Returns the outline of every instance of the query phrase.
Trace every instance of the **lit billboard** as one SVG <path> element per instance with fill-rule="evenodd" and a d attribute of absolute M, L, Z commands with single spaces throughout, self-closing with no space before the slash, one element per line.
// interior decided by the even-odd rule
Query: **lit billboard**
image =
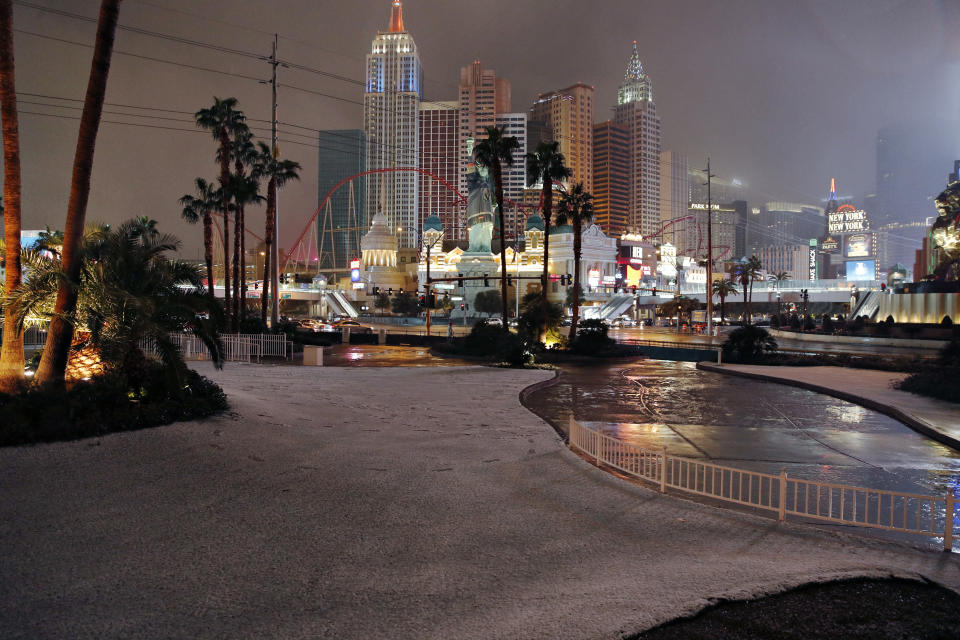
<path fill-rule="evenodd" d="M 862 281 L 875 280 L 876 276 L 875 272 L 876 268 L 875 260 L 868 260 L 860 261 L 856 260 L 846 261 L 846 279 L 849 281 Z"/>
<path fill-rule="evenodd" d="M 857 209 L 851 205 L 842 205 L 834 212 L 828 212 L 828 233 L 833 234 L 839 234 L 869 230 L 869 222 L 865 211 L 861 209 Z"/>
<path fill-rule="evenodd" d="M 864 258 L 869 257 L 872 253 L 872 234 L 866 233 L 857 233 L 849 235 L 845 239 L 845 256 L 848 258 Z"/>

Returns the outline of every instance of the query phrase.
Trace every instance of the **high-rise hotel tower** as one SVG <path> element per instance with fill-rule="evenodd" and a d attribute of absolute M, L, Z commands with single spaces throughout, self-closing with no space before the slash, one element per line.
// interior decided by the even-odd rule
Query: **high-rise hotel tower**
<path fill-rule="evenodd" d="M 366 170 L 405 167 L 416 167 L 418 163 L 418 119 L 420 102 L 422 98 L 422 68 L 414 40 L 404 27 L 401 0 L 393 0 L 389 28 L 386 32 L 378 32 L 372 43 L 372 50 L 366 57 L 366 80 L 364 98 L 364 132 L 366 136 Z M 382 210 L 391 228 L 398 238 L 400 248 L 416 248 L 419 224 L 417 219 L 418 173 L 411 171 L 374 174 L 368 177 L 366 204 L 372 214 Z"/>
<path fill-rule="evenodd" d="M 629 140 L 629 225 L 644 235 L 654 232 L 660 225 L 660 167 L 661 133 L 660 119 L 656 112 L 651 81 L 644 71 L 638 53 L 637 42 L 634 40 L 632 53 L 623 82 L 618 91 L 617 104 L 614 109 L 614 121 L 626 128 Z"/>

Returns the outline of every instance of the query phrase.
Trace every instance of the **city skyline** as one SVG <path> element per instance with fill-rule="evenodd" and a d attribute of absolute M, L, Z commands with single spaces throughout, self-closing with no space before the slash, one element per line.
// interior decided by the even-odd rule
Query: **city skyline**
<path fill-rule="evenodd" d="M 663 149 L 679 150 L 698 167 L 709 153 L 720 176 L 741 179 L 768 200 L 822 202 L 828 177 L 836 176 L 855 198 L 874 190 L 876 135 L 883 126 L 916 119 L 955 122 L 960 84 L 960 47 L 949 26 L 958 20 L 955 8 L 930 4 L 907 14 L 898 3 L 849 2 L 837 7 L 815 2 L 775 9 L 754 1 L 723 9 L 706 4 L 684 8 L 611 2 L 594 11 L 574 3 L 559 3 L 557 24 L 539 26 L 537 13 L 514 7 L 509 20 L 498 20 L 509 5 L 494 1 L 480 13 L 443 3 L 409 0 L 403 4 L 406 27 L 416 40 L 424 70 L 424 99 L 445 101 L 456 95 L 459 69 L 477 58 L 512 82 L 514 110 L 526 110 L 538 94 L 581 82 L 595 87 L 595 121 L 608 120 L 632 41 L 638 40 L 641 60 L 654 82 L 663 129 Z M 128 56 L 116 57 L 106 100 L 111 103 L 175 110 L 177 114 L 146 110 L 154 120 L 107 114 L 104 119 L 139 123 L 132 127 L 106 122 L 98 145 L 90 215 L 109 222 L 140 213 L 171 224 L 191 256 L 199 245 L 199 233 L 180 221 L 175 199 L 189 190 L 192 177 L 214 175 L 212 142 L 204 135 L 146 129 L 143 124 L 189 129 L 189 123 L 158 121 L 157 116 L 185 118 L 217 96 L 235 95 L 250 118 L 268 118 L 268 90 L 255 81 L 267 76 L 267 66 L 260 61 L 121 31 L 117 51 L 177 62 L 181 67 Z M 266 55 L 272 31 L 280 32 L 280 58 L 313 69 L 281 68 L 280 111 L 282 122 L 322 130 L 362 128 L 363 58 L 374 35 L 388 27 L 390 2 L 370 0 L 339 9 L 291 1 L 288 12 L 271 12 L 268 3 L 246 2 L 242 13 L 217 0 L 204 4 L 204 17 L 193 3 L 124 3 L 121 24 Z M 81 99 L 90 49 L 48 38 L 92 43 L 93 25 L 73 17 L 41 11 L 23 2 L 15 8 L 18 85 L 22 101 L 43 104 L 21 104 L 21 133 L 24 150 L 24 221 L 26 227 L 61 226 L 76 128 L 75 110 L 49 106 L 78 104 L 44 97 Z M 281 130 L 283 154 L 304 164 L 303 183 L 289 187 L 281 198 L 281 245 L 287 246 L 316 208 L 316 136 L 284 125 Z M 95 5 L 81 0 L 70 0 L 56 5 L 58 11 L 91 16 Z M 893 27 L 907 34 L 892 45 L 885 37 Z M 213 68 L 253 80 L 181 66 Z M 551 47 L 556 41 L 573 42 L 573 46 Z"/>

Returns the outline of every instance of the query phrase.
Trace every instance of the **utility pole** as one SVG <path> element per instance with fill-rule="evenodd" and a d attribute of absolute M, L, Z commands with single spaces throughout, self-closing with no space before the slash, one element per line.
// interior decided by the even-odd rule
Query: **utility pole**
<path fill-rule="evenodd" d="M 276 328 L 279 322 L 279 273 L 280 269 L 279 258 L 279 214 L 278 189 L 275 183 L 272 195 L 274 199 L 273 242 L 270 249 L 271 253 L 270 257 L 272 268 L 270 276 L 272 293 L 271 308 L 271 327 Z M 278 144 L 277 85 L 277 74 L 278 62 L 277 55 L 278 37 L 275 33 L 270 61 L 272 69 L 271 82 L 272 99 L 271 104 L 271 149 L 274 159 L 278 158 L 279 153 Z"/>
<path fill-rule="evenodd" d="M 711 179 L 716 176 L 711 173 L 710 164 L 710 158 L 708 157 L 706 170 L 707 180 L 706 184 L 708 197 L 707 208 L 707 229 L 708 251 L 706 271 L 706 293 L 707 307 L 706 311 L 707 319 L 707 333 L 712 339 L 713 331 L 713 324 L 712 320 L 713 310 L 713 295 L 712 291 L 713 269 L 712 236 L 712 210 L 711 187 Z"/>

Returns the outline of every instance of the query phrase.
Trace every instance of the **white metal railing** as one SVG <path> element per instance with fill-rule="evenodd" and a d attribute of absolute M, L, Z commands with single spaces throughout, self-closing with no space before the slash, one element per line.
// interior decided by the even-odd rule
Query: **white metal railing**
<path fill-rule="evenodd" d="M 289 358 L 291 354 L 291 343 L 284 334 L 222 334 L 220 338 L 223 349 L 224 360 L 229 361 L 250 362 L 254 360 L 259 361 L 264 357 L 278 357 Z M 203 341 L 191 334 L 177 333 L 169 336 L 171 340 L 180 350 L 185 360 L 206 360 L 210 358 L 210 353 Z M 145 352 L 157 354 L 156 345 L 150 341 L 141 341 L 140 346 Z"/>
<path fill-rule="evenodd" d="M 634 477 L 653 483 L 664 493 L 668 488 L 777 513 L 778 519 L 783 522 L 788 515 L 896 532 L 942 538 L 945 550 L 950 551 L 957 517 L 955 496 L 950 491 L 944 496 L 931 496 L 790 478 L 784 470 L 778 475 L 750 471 L 667 454 L 665 449 L 651 450 L 627 443 L 582 425 L 571 416 L 569 420 L 569 441 L 571 447 L 594 459 L 596 463 L 612 467 Z"/>

